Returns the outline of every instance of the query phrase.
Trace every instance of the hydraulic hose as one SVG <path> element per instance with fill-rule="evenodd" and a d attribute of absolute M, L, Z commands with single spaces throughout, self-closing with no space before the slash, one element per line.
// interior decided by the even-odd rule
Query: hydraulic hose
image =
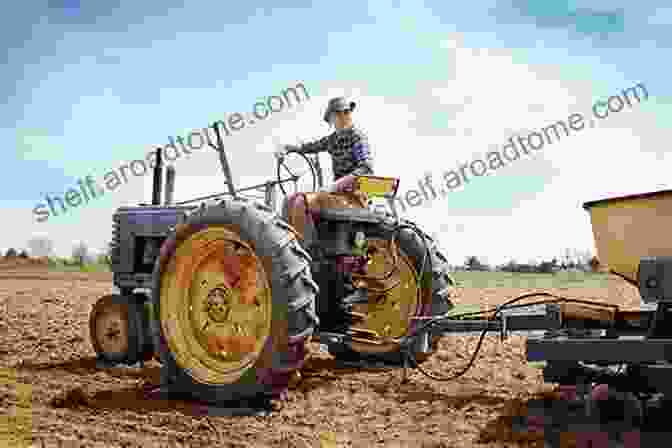
<path fill-rule="evenodd" d="M 564 302 L 571 302 L 593 304 L 597 303 L 586 300 L 571 299 L 545 292 L 534 292 L 532 293 L 526 293 L 509 300 L 493 309 L 483 311 L 464 313 L 451 316 L 452 318 L 456 318 L 494 313 L 489 319 L 494 320 L 503 310 L 512 308 L 527 307 L 534 305 Z M 439 381 L 449 381 L 457 378 L 461 376 L 469 370 L 473 364 L 481 348 L 485 336 L 489 329 L 483 329 L 476 348 L 469 362 L 465 368 L 455 375 L 451 377 L 440 377 L 424 371 L 410 351 L 411 344 L 409 343 L 431 327 L 439 322 L 442 316 L 437 316 L 429 319 L 411 335 L 407 337 L 408 342 L 404 345 L 407 358 L 411 363 L 413 367 L 417 367 L 419 371 L 429 378 Z M 543 296 L 553 297 L 553 300 L 543 300 L 521 305 L 512 305 L 525 298 Z"/>
<path fill-rule="evenodd" d="M 489 330 L 485 328 L 481 334 L 477 345 L 466 367 L 456 374 L 449 377 L 441 377 L 425 371 L 419 364 L 411 348 L 412 342 L 424 332 L 429 331 L 430 327 L 438 323 L 441 318 L 446 316 L 434 316 L 426 320 L 424 324 L 418 327 L 415 332 L 407 337 L 405 342 L 402 346 L 402 351 L 407 360 L 424 375 L 434 380 L 441 381 L 449 381 L 458 378 L 466 373 L 472 366 L 482 346 L 485 336 Z M 554 297 L 556 300 L 545 300 L 523 305 L 528 306 L 539 304 L 556 303 L 562 301 L 571 302 L 592 303 L 584 300 L 574 300 L 544 292 L 537 292 L 535 293 L 527 293 L 516 297 L 498 306 L 493 310 L 465 313 L 451 317 L 456 318 L 463 317 L 469 315 L 486 315 L 494 312 L 490 318 L 493 320 L 505 309 L 520 307 L 512 304 L 529 297 L 542 296 Z M 409 223 L 399 226 L 398 231 L 404 228 L 410 229 L 418 235 L 423 243 L 425 250 L 420 276 L 424 275 L 425 262 L 429 259 L 431 273 L 432 259 L 429 255 L 429 248 L 427 242 L 427 236 L 415 225 Z M 418 296 L 422 289 L 418 287 Z"/>

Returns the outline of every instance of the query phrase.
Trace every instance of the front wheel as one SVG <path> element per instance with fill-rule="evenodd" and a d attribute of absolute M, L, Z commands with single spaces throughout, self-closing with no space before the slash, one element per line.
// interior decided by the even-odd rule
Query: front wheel
<path fill-rule="evenodd" d="M 152 345 L 147 333 L 148 320 L 143 307 L 146 299 L 144 295 L 135 293 L 130 295 L 110 294 L 102 297 L 94 304 L 89 319 L 89 327 L 91 343 L 98 358 L 106 363 L 133 365 L 138 362 L 151 360 L 153 356 Z"/>
<path fill-rule="evenodd" d="M 236 199 L 207 208 L 193 216 L 164 243 L 154 271 L 153 303 L 158 319 L 153 321 L 153 334 L 166 382 L 196 399 L 207 402 L 221 402 L 256 398 L 262 395 L 278 397 L 287 389 L 292 373 L 300 368 L 307 354 L 305 344 L 318 323 L 315 313 L 315 299 L 318 289 L 311 277 L 309 255 L 301 248 L 290 227 L 265 206 Z"/>

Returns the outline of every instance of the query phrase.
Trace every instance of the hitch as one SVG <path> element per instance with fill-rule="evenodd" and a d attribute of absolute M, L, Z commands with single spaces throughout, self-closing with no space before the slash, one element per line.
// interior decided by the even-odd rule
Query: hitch
<path fill-rule="evenodd" d="M 465 317 L 440 316 L 429 318 L 424 317 L 414 318 L 421 327 L 421 332 L 426 332 L 434 336 L 445 336 L 460 333 L 478 332 L 482 331 L 491 332 L 499 332 L 501 341 L 506 339 L 511 332 L 520 331 L 550 330 L 560 328 L 562 322 L 559 315 L 554 312 L 549 312 L 547 307 L 546 314 L 522 314 L 518 315 L 506 314 L 488 319 Z"/>

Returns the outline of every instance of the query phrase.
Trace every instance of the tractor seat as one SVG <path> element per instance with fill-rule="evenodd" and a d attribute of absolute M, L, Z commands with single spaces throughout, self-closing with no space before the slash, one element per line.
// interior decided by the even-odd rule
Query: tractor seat
<path fill-rule="evenodd" d="M 380 215 L 367 209 L 351 208 L 322 208 L 318 210 L 319 221 L 342 222 L 348 222 L 369 223 L 373 224 L 378 223 L 381 221 Z"/>

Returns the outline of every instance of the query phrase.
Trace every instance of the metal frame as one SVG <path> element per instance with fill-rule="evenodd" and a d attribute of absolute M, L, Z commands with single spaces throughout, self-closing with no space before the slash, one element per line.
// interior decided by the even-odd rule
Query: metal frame
<path fill-rule="evenodd" d="M 672 360 L 672 339 L 608 339 L 596 338 L 578 339 L 558 337 L 550 339 L 530 338 L 527 343 L 527 360 L 532 361 L 580 361 L 590 363 L 603 363 L 620 364 L 625 362 L 632 363 L 650 363 Z"/>

